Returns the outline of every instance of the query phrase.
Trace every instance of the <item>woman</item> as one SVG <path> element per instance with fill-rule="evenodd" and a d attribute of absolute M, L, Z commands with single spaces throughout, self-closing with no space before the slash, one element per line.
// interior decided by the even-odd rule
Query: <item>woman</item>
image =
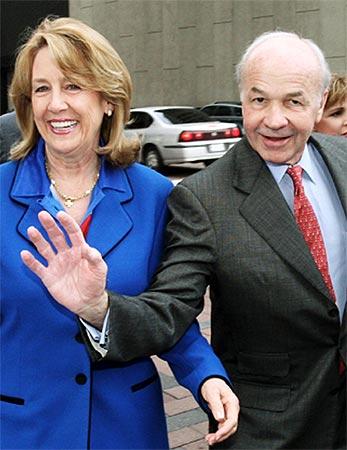
<path fill-rule="evenodd" d="M 329 91 L 322 118 L 315 128 L 315 131 L 333 135 L 340 135 L 347 138 L 347 75 L 340 75 L 336 73 L 332 75 Z"/>
<path fill-rule="evenodd" d="M 40 281 L 20 260 L 20 250 L 24 248 L 43 260 L 31 244 L 27 232 L 29 225 L 42 229 L 37 217 L 50 213 L 54 217 L 63 209 L 78 222 L 89 243 L 101 252 L 109 268 L 107 287 L 131 295 L 142 292 L 148 285 L 158 263 L 163 242 L 163 232 L 166 220 L 166 199 L 172 186 L 167 179 L 134 162 L 138 151 L 138 141 L 127 141 L 123 135 L 123 128 L 129 117 L 131 82 L 127 69 L 114 49 L 99 33 L 79 21 L 68 18 L 45 19 L 33 33 L 18 54 L 10 92 L 24 139 L 11 151 L 12 161 L 1 165 L 2 232 L 1 247 L 2 352 L 1 397 L 1 448 L 42 449 L 99 449 L 168 448 L 168 442 L 160 383 L 156 369 L 149 357 L 123 364 L 92 363 L 83 344 L 78 317 L 56 303 Z M 221 440 L 235 431 L 238 408 L 231 390 L 224 381 L 227 377 L 222 366 L 198 330 L 197 323 L 193 325 L 175 346 L 162 357 L 170 363 L 179 382 L 190 389 L 201 404 L 206 400 L 221 425 L 218 432 L 207 436 L 209 443 Z M 105 352 L 103 342 L 99 342 L 98 351 Z"/>

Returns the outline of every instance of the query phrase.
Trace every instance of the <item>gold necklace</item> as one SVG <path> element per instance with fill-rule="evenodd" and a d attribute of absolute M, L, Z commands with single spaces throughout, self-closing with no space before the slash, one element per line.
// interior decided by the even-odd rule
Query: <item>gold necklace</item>
<path fill-rule="evenodd" d="M 78 196 L 73 196 L 65 194 L 61 192 L 55 180 L 52 178 L 49 170 L 47 160 L 45 163 L 47 174 L 49 178 L 51 183 L 54 187 L 56 191 L 60 196 L 63 200 L 63 204 L 67 207 L 69 208 L 73 206 L 76 201 L 80 200 L 89 196 L 93 190 L 98 180 L 99 176 L 99 169 L 97 172 L 95 176 L 92 184 L 90 188 L 89 188 L 80 195 Z"/>

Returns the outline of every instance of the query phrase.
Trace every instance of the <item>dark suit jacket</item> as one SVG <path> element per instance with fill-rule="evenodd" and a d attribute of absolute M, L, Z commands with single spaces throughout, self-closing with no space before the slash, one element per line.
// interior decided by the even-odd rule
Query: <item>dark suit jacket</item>
<path fill-rule="evenodd" d="M 167 230 L 167 249 L 150 291 L 134 299 L 111 295 L 111 335 L 110 348 L 107 358 L 113 359 L 130 358 L 171 345 L 202 307 L 202 297 L 207 285 L 211 287 L 212 312 L 211 322 L 213 347 L 222 360 L 233 381 L 241 406 L 239 429 L 221 448 L 252 449 L 330 449 L 343 447 L 345 412 L 345 376 L 339 376 L 339 342 L 343 342 L 337 306 L 332 300 L 291 212 L 265 163 L 244 139 L 226 155 L 208 168 L 184 180 L 172 193 L 169 202 L 172 217 Z M 334 181 L 343 207 L 346 212 L 347 140 L 318 135 L 311 141 L 322 155 Z M 122 322 L 137 331 L 125 339 L 121 337 Z"/>

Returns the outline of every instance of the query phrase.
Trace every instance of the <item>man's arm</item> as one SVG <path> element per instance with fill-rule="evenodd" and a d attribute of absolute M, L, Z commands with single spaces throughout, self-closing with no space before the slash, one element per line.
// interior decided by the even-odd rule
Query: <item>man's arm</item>
<path fill-rule="evenodd" d="M 108 350 L 105 359 L 115 361 L 128 361 L 135 358 L 163 352 L 174 345 L 203 308 L 203 296 L 209 281 L 215 259 L 215 235 L 206 212 L 198 200 L 190 190 L 183 186 L 177 186 L 170 196 L 169 205 L 171 216 L 167 229 L 167 239 L 163 259 L 148 291 L 136 297 L 121 296 L 114 293 L 108 293 L 110 313 L 109 320 Z M 25 264 L 37 274 L 55 299 L 89 323 L 100 329 L 107 310 L 107 300 L 104 293 L 107 269 L 103 260 L 96 250 L 88 246 L 78 225 L 66 213 L 60 212 L 58 217 L 70 238 L 71 246 L 66 243 L 62 233 L 47 212 L 41 212 L 38 217 L 58 252 L 54 252 L 50 245 L 35 228 L 29 227 L 28 235 L 48 264 L 46 268 L 28 252 L 22 252 L 22 258 Z M 92 356 L 100 359 L 93 349 L 89 346 Z"/>
<path fill-rule="evenodd" d="M 215 236 L 207 215 L 197 198 L 185 187 L 180 185 L 175 188 L 169 198 L 170 219 L 167 227 L 166 238 L 166 245 L 161 263 L 153 279 L 149 290 L 136 297 L 120 296 L 114 293 L 109 293 L 110 307 L 110 319 L 109 350 L 105 359 L 116 360 L 129 360 L 140 356 L 161 353 L 174 345 L 203 308 L 203 297 L 209 282 L 213 264 L 215 260 Z"/>

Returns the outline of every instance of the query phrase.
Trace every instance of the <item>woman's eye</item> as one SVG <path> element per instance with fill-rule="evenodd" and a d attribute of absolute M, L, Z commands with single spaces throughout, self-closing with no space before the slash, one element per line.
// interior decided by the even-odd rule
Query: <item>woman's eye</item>
<path fill-rule="evenodd" d="M 46 92 L 48 90 L 48 86 L 39 86 L 35 88 L 34 91 L 36 93 Z"/>
<path fill-rule="evenodd" d="M 336 110 L 338 111 L 334 111 L 333 114 L 332 112 L 330 116 L 333 117 L 337 117 L 341 116 L 341 115 L 343 111 L 341 110 Z"/>
<path fill-rule="evenodd" d="M 79 90 L 81 89 L 78 85 L 71 83 L 72 84 L 68 84 L 66 87 L 67 90 L 76 91 L 74 90 Z"/>

